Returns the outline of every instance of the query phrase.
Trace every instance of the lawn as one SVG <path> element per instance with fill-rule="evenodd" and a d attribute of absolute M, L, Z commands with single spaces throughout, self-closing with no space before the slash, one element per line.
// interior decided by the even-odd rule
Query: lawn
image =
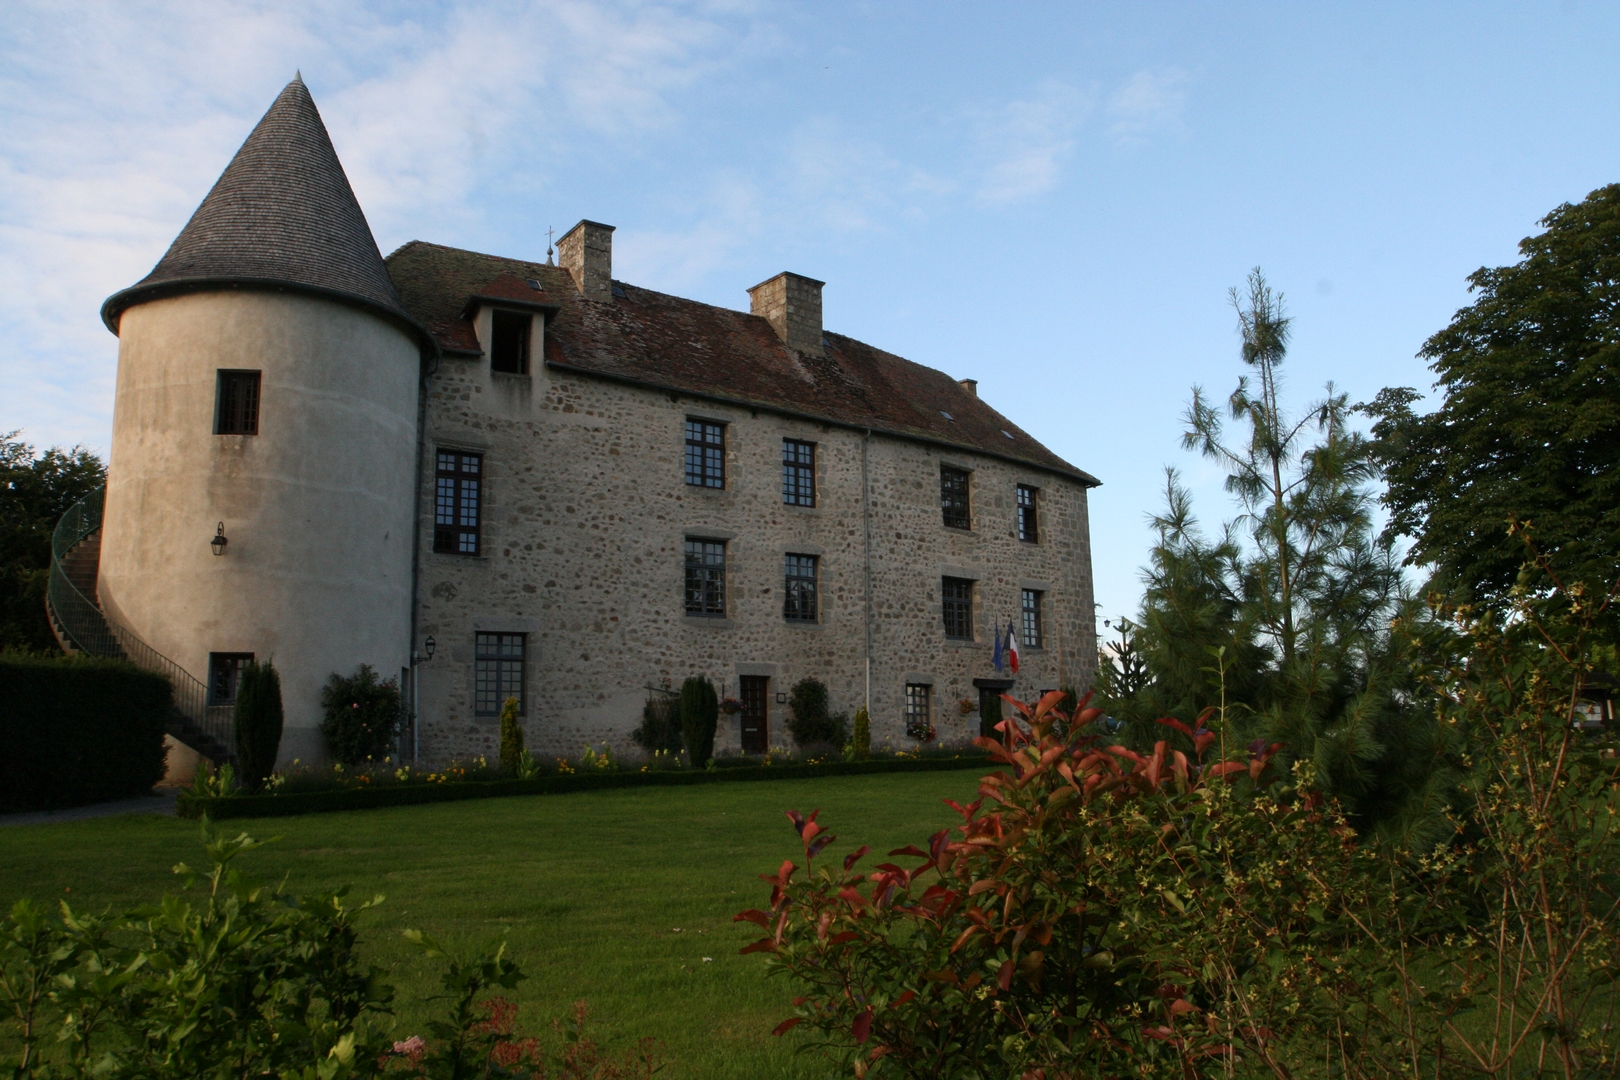
<path fill-rule="evenodd" d="M 769 1030 L 791 1013 L 792 985 L 766 977 L 763 957 L 737 955 L 758 929 L 731 921 L 735 911 L 765 905 L 769 889 L 755 877 L 802 853 L 784 810 L 822 808 L 822 821 L 843 838 L 828 856 L 867 842 L 878 852 L 919 840 L 958 819 L 940 800 L 972 796 L 977 774 L 969 771 L 606 791 L 223 823 L 227 829 L 280 840 L 248 858 L 247 868 L 263 880 L 285 879 L 293 891 L 316 891 L 352 883 L 356 897 L 382 893 L 388 899 L 361 924 L 374 962 L 386 968 L 400 993 L 398 1038 L 418 1032 L 422 1013 L 408 1002 L 431 992 L 435 967 L 417 957 L 400 932 L 420 928 L 455 948 L 469 949 L 504 935 L 531 977 L 516 993 L 526 1027 L 541 1029 L 580 998 L 590 1003 L 594 1036 L 610 1047 L 628 1046 L 643 1035 L 659 1040 L 673 1079 L 824 1076 L 822 1059 L 796 1054 L 796 1032 L 776 1039 Z M 176 886 L 169 869 L 178 861 L 200 862 L 197 824 L 159 816 L 126 816 L 71 823 L 0 828 L 0 903 L 27 896 L 93 910 L 149 901 Z"/>

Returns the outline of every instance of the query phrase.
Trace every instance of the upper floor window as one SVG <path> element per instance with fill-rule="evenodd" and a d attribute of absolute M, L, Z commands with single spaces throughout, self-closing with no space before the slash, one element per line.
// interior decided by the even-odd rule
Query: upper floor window
<path fill-rule="evenodd" d="M 973 580 L 945 577 L 942 581 L 943 616 L 945 633 L 948 638 L 970 640 L 974 637 L 972 602 Z"/>
<path fill-rule="evenodd" d="M 970 472 L 942 465 L 940 476 L 941 505 L 944 526 L 963 529 L 971 529 L 970 498 L 969 494 Z"/>
<path fill-rule="evenodd" d="M 223 370 L 217 371 L 215 434 L 257 435 L 259 428 L 259 412 L 261 371 Z"/>
<path fill-rule="evenodd" d="M 533 319 L 531 315 L 514 311 L 493 310 L 490 348 L 491 366 L 492 371 L 516 374 L 528 374 L 530 369 L 530 336 Z"/>
<path fill-rule="evenodd" d="M 209 654 L 208 706 L 233 706 L 236 701 L 241 671 L 254 661 L 255 653 L 221 653 L 215 652 Z"/>
<path fill-rule="evenodd" d="M 712 488 L 725 488 L 724 458 L 725 454 L 724 425 L 696 419 L 687 419 L 686 426 L 685 474 L 688 485 Z"/>
<path fill-rule="evenodd" d="M 509 698 L 517 699 L 519 715 L 526 715 L 525 685 L 526 635 L 521 633 L 476 632 L 475 637 L 475 715 L 498 716 Z"/>
<path fill-rule="evenodd" d="M 439 450 L 437 457 L 435 504 L 435 521 L 433 550 L 438 553 L 478 555 L 480 551 L 480 531 L 482 454 Z"/>
<path fill-rule="evenodd" d="M 689 538 L 685 540 L 685 611 L 689 616 L 724 617 L 726 613 L 725 582 L 725 562 L 726 546 L 724 541 Z"/>
<path fill-rule="evenodd" d="M 1043 592 L 1024 588 L 1021 592 L 1022 602 L 1022 627 L 1021 642 L 1025 647 L 1038 648 L 1043 647 L 1043 615 L 1042 608 Z"/>
<path fill-rule="evenodd" d="M 790 439 L 783 439 L 783 503 L 789 505 L 811 507 L 816 505 L 815 478 L 815 443 Z"/>
<path fill-rule="evenodd" d="M 817 593 L 817 557 L 812 555 L 786 554 L 785 559 L 785 587 L 784 618 L 797 621 L 816 621 L 818 616 Z"/>
<path fill-rule="evenodd" d="M 1017 534 L 1019 540 L 1029 543 L 1038 543 L 1038 514 L 1037 497 L 1038 489 L 1027 485 L 1017 485 Z"/>

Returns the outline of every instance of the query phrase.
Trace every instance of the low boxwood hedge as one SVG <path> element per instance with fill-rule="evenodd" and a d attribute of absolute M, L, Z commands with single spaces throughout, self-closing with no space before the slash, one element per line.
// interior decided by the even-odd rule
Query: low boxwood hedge
<path fill-rule="evenodd" d="M 0 811 L 25 811 L 75 806 L 145 794 L 163 777 L 165 769 L 164 727 L 173 710 L 171 683 L 162 676 L 125 663 L 82 658 L 0 655 Z"/>
<path fill-rule="evenodd" d="M 885 773 L 995 768 L 986 756 L 974 754 L 955 758 L 907 758 L 850 762 L 845 761 L 686 771 L 577 773 L 545 776 L 532 779 L 411 784 L 275 795 L 204 797 L 182 793 L 176 811 L 183 817 L 198 818 L 206 814 L 212 819 L 287 816 L 300 814 L 377 808 L 496 797 L 551 794 L 629 787 L 675 786 L 724 782 L 739 782 Z"/>

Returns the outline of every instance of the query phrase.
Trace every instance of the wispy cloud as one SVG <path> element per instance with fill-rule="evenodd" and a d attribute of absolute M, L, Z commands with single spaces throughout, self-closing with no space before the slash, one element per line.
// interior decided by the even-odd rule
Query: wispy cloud
<path fill-rule="evenodd" d="M 425 231 L 443 233 L 478 220 L 475 193 L 493 177 L 506 187 L 544 187 L 549 163 L 575 143 L 629 139 L 679 122 L 669 97 L 761 41 L 747 4 L 698 9 L 570 0 L 456 5 L 330 4 L 312 0 L 267 6 L 243 0 L 179 0 L 115 5 L 26 1 L 8 8 L 0 91 L 8 109 L 0 145 L 0 323 L 12 347 L 0 359 L 0 430 L 24 426 L 37 441 L 96 439 L 110 420 L 116 342 L 88 317 L 103 297 L 139 278 L 155 262 L 281 85 L 302 65 L 359 197 L 384 249 Z"/>
<path fill-rule="evenodd" d="M 1044 193 L 1057 184 L 1062 165 L 1074 152 L 1079 130 L 1094 108 L 1093 95 L 1066 83 L 1050 80 L 1041 83 L 1029 97 L 1011 102 L 978 118 L 979 140 L 988 165 L 978 188 L 978 196 L 986 201 L 1003 203 L 1023 200 Z"/>
<path fill-rule="evenodd" d="M 1110 135 L 1121 145 L 1138 145 L 1144 143 L 1154 134 L 1180 130 L 1189 77 L 1186 72 L 1176 68 L 1137 71 L 1108 98 L 1107 108 Z"/>

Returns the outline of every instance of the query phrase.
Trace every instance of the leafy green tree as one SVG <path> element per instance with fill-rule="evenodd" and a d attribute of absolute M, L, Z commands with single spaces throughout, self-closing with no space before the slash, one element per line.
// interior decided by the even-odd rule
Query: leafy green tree
<path fill-rule="evenodd" d="M 55 448 L 39 453 L 14 432 L 0 434 L 0 649 L 51 650 L 57 648 L 44 609 L 49 571 L 52 533 L 60 517 L 74 503 L 105 483 L 105 467 L 98 457 L 81 447 Z"/>
<path fill-rule="evenodd" d="M 1342 799 L 1359 826 L 1386 819 L 1417 827 L 1403 816 L 1412 796 L 1427 789 L 1442 751 L 1410 702 L 1411 673 L 1402 638 L 1390 632 L 1397 616 L 1419 617 L 1405 591 L 1391 540 L 1376 536 L 1371 519 L 1378 469 L 1368 441 L 1348 427 L 1348 399 L 1329 385 L 1327 396 L 1295 414 L 1285 406 L 1281 373 L 1291 329 L 1281 301 L 1257 268 L 1249 277 L 1245 294 L 1234 293 L 1245 373 L 1221 410 L 1195 386 L 1182 444 L 1223 466 L 1239 513 L 1212 539 L 1199 530 L 1189 495 L 1172 469 L 1167 477 L 1165 510 L 1153 519 L 1158 536 L 1146 570 L 1143 609 L 1128 637 L 1134 662 L 1143 668 L 1128 684 L 1106 677 L 1098 688 L 1127 745 L 1143 747 L 1164 736 L 1154 720 L 1169 715 L 1190 723 L 1224 705 L 1243 737 L 1281 742 L 1287 759 L 1312 761 L 1326 791 Z M 1414 755 L 1401 769 L 1377 767 L 1397 744 Z"/>
<path fill-rule="evenodd" d="M 1412 407 L 1421 395 L 1411 388 L 1388 388 L 1362 409 L 1374 417 L 1375 452 L 1388 481 L 1389 532 L 1415 538 L 1408 560 L 1435 567 L 1434 586 L 1458 599 L 1504 608 L 1524 563 L 1522 543 L 1508 532 L 1509 521 L 1527 522 L 1554 575 L 1566 584 L 1596 589 L 1610 581 L 1620 557 L 1620 183 L 1597 189 L 1579 204 L 1559 206 L 1540 222 L 1546 231 L 1520 242 L 1521 261 L 1511 266 L 1479 269 L 1467 279 L 1476 299 L 1419 351 L 1435 373 L 1444 398 L 1436 411 L 1419 416 Z"/>

